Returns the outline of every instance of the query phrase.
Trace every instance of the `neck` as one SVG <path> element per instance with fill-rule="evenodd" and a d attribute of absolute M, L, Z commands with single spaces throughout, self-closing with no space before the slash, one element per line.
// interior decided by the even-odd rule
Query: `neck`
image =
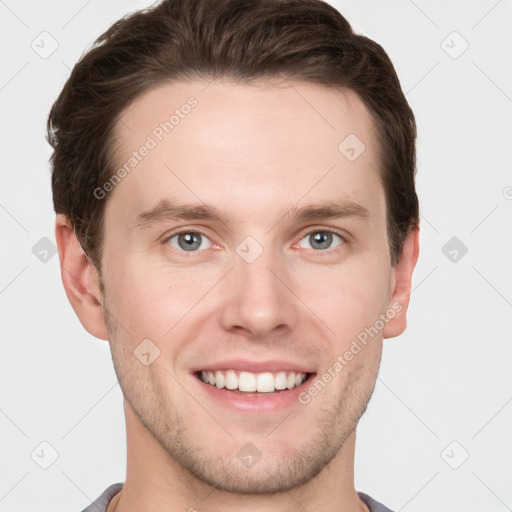
<path fill-rule="evenodd" d="M 337 454 L 317 476 L 299 487 L 278 493 L 258 495 L 232 493 L 221 491 L 196 478 L 176 461 L 170 455 L 148 431 L 125 400 L 125 408 L 127 431 L 127 476 L 122 490 L 111 501 L 106 512 L 135 512 L 141 510 L 150 510 L 154 512 L 197 511 L 249 512 L 265 510 L 272 510 L 276 512 L 297 512 L 297 507 L 312 512 L 316 511 L 329 512 L 368 512 L 366 505 L 360 500 L 354 487 L 354 476 L 355 430 L 350 434 Z"/>

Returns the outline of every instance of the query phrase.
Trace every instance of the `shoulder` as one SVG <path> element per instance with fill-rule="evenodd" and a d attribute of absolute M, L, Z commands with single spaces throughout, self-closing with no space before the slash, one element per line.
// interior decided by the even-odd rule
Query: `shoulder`
<path fill-rule="evenodd" d="M 109 503 L 114 496 L 122 489 L 123 485 L 122 483 L 117 483 L 110 486 L 92 503 L 85 509 L 81 512 L 105 512 Z"/>
<path fill-rule="evenodd" d="M 378 502 L 368 495 L 362 492 L 358 492 L 358 494 L 362 501 L 367 505 L 371 512 L 394 512 L 382 504 Z"/>

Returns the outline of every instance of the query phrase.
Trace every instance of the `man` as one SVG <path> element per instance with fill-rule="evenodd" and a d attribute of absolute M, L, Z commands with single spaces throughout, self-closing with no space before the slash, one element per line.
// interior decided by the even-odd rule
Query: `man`
<path fill-rule="evenodd" d="M 57 217 L 56 232 L 64 289 L 86 331 L 110 344 L 115 370 L 124 395 L 128 453 L 126 482 L 110 486 L 87 510 L 114 512 L 302 510 L 383 512 L 390 510 L 354 487 L 355 428 L 374 390 L 384 340 L 404 332 L 412 275 L 418 256 L 418 200 L 414 189 L 416 125 L 389 58 L 379 44 L 353 33 L 348 23 L 332 6 L 317 0 L 165 0 L 156 6 L 116 22 L 78 62 L 49 116 L 49 139 L 54 149 L 52 186 Z"/>

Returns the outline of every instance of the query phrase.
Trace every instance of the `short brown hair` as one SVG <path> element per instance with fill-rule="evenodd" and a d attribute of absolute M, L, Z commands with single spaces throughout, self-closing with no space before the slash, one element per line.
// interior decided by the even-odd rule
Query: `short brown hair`
<path fill-rule="evenodd" d="M 130 103 L 151 87 L 165 81 L 228 77 L 242 83 L 279 76 L 339 88 L 347 88 L 357 93 L 373 115 L 377 128 L 381 160 L 379 169 L 387 201 L 387 227 L 391 259 L 394 266 L 401 255 L 404 239 L 409 229 L 419 223 L 419 209 L 414 180 L 416 171 L 416 123 L 390 59 L 381 46 L 367 37 L 354 33 L 349 23 L 335 8 L 320 0 L 164 0 L 155 6 L 126 16 L 112 25 L 79 60 L 50 112 L 48 120 L 48 140 L 52 147 L 52 190 L 55 211 L 68 216 L 85 251 L 100 271 L 105 201 L 96 199 L 93 191 L 109 180 L 115 170 L 111 151 L 113 129 L 120 114 Z"/>

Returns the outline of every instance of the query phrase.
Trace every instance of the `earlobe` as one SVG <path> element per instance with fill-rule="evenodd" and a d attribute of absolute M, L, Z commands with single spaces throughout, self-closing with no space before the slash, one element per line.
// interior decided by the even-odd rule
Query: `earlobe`
<path fill-rule="evenodd" d="M 410 229 L 404 241 L 402 253 L 398 262 L 392 271 L 393 273 L 391 286 L 392 292 L 388 307 L 389 312 L 393 311 L 393 314 L 387 315 L 390 319 L 385 325 L 383 333 L 384 338 L 390 338 L 395 337 L 401 334 L 405 331 L 407 324 L 406 315 L 409 303 L 411 290 L 412 275 L 418 259 L 419 251 L 419 225 Z"/>
<path fill-rule="evenodd" d="M 58 213 L 56 221 L 55 233 L 59 256 L 62 280 L 68 299 L 84 328 L 91 334 L 96 337 L 104 340 L 108 339 L 107 331 L 104 318 L 98 271 L 90 259 L 85 255 L 75 234 L 73 226 L 67 216 Z"/>

